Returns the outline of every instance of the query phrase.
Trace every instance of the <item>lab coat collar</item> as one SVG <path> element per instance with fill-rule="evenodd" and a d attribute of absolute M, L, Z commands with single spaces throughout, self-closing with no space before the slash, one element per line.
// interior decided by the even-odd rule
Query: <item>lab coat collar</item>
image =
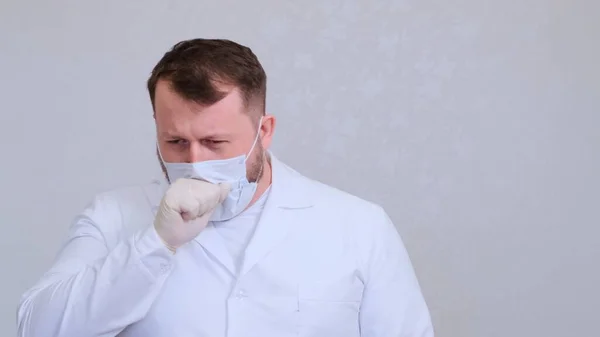
<path fill-rule="evenodd" d="M 272 183 L 271 190 L 255 232 L 246 249 L 244 259 L 240 273 L 240 277 L 247 273 L 262 259 L 287 237 L 290 228 L 300 221 L 299 213 L 313 206 L 314 196 L 309 192 L 312 181 L 304 177 L 277 159 L 273 154 L 269 152 L 272 170 Z"/>
<path fill-rule="evenodd" d="M 312 207 L 314 203 L 314 199 L 309 191 L 309 186 L 311 185 L 311 181 L 294 170 L 282 162 L 270 152 L 268 152 L 272 170 L 272 182 L 271 191 L 269 197 L 269 202 L 280 208 L 291 209 L 299 209 Z"/>
<path fill-rule="evenodd" d="M 286 237 L 289 227 L 293 224 L 298 211 L 313 207 L 313 201 L 309 188 L 311 181 L 277 159 L 270 151 L 268 154 L 272 170 L 272 182 L 268 198 L 254 234 L 246 250 L 240 276 L 246 273 L 254 266 L 280 242 Z M 235 263 L 222 238 L 218 233 L 213 223 L 209 223 L 195 240 L 210 254 L 224 266 L 232 275 L 236 274 Z"/>

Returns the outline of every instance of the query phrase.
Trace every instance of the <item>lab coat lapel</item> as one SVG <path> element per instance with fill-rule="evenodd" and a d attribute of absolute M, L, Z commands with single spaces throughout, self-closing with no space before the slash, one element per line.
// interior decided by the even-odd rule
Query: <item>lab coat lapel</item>
<path fill-rule="evenodd" d="M 231 254 L 227 248 L 223 239 L 219 234 L 211 221 L 207 226 L 194 240 L 201 245 L 207 252 L 233 275 L 235 275 L 236 271 L 235 263 Z"/>
<path fill-rule="evenodd" d="M 281 243 L 288 233 L 290 228 L 298 217 L 298 212 L 302 212 L 313 206 L 310 195 L 306 190 L 307 185 L 311 182 L 278 160 L 274 155 L 270 154 L 272 169 L 272 183 L 271 190 L 262 215 L 260 219 L 254 234 L 246 249 L 241 271 L 241 275 L 245 274 L 249 271 L 264 257 Z"/>

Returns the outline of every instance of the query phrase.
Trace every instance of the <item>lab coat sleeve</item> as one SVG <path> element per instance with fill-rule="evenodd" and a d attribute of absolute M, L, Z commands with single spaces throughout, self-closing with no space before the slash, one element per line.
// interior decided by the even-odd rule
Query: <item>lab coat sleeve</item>
<path fill-rule="evenodd" d="M 378 213 L 363 230 L 362 256 L 365 286 L 360 311 L 360 325 L 362 337 L 434 337 L 430 315 L 407 252 L 396 229 L 385 212 L 381 208 Z"/>
<path fill-rule="evenodd" d="M 68 240 L 61 250 L 54 265 L 33 288 L 29 289 L 22 297 L 17 314 L 18 337 L 114 337 L 129 325 L 143 318 L 157 296 L 173 262 L 173 256 L 165 247 L 151 225 L 128 238 L 118 241 L 109 248 L 104 238 L 122 230 L 121 217 L 118 204 L 110 198 L 98 198 L 76 219 L 69 232 Z"/>

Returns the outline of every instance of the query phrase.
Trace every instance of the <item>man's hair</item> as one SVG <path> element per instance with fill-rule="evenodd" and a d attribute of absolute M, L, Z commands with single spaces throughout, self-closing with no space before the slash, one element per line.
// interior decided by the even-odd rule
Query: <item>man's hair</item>
<path fill-rule="evenodd" d="M 266 74 L 258 59 L 251 49 L 229 40 L 219 39 L 202 39 L 198 38 L 177 43 L 162 58 L 154 68 L 147 82 L 148 89 L 153 108 L 155 107 L 155 92 L 158 80 L 166 80 L 173 91 L 185 99 L 207 106 L 217 103 L 226 96 L 229 92 L 219 90 L 220 85 L 235 86 L 241 93 L 245 106 L 263 115 L 265 111 L 266 99 Z"/>

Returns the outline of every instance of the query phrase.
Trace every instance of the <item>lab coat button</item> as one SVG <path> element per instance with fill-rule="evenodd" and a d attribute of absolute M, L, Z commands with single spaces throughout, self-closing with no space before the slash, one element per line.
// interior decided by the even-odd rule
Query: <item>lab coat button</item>
<path fill-rule="evenodd" d="M 170 269 L 170 265 L 166 263 L 162 263 L 160 266 L 160 269 L 162 273 L 167 273 Z"/>
<path fill-rule="evenodd" d="M 245 291 L 243 290 L 239 290 L 237 293 L 236 297 L 238 300 L 242 300 L 247 297 L 247 295 Z"/>

